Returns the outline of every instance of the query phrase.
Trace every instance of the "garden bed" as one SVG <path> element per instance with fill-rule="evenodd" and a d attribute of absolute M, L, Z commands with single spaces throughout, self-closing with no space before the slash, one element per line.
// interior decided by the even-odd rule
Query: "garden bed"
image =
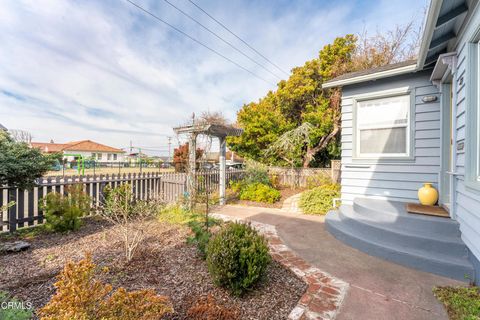
<path fill-rule="evenodd" d="M 302 188 L 297 188 L 295 189 L 287 187 L 282 187 L 279 189 L 281 196 L 280 200 L 274 203 L 268 203 L 260 202 L 245 200 L 240 200 L 237 198 L 233 198 L 229 199 L 229 204 L 236 204 L 248 206 L 264 207 L 269 208 L 282 208 L 283 204 L 284 201 L 288 198 L 296 194 L 303 192 L 306 189 Z"/>
<path fill-rule="evenodd" d="M 285 319 L 295 306 L 305 290 L 306 284 L 285 268 L 273 261 L 268 268 L 266 278 L 251 292 L 240 298 L 234 297 L 225 290 L 214 286 L 204 262 L 198 254 L 195 246 L 186 244 L 185 239 L 189 231 L 185 227 L 158 222 L 136 256 L 129 264 L 125 264 L 122 244 L 114 236 L 113 226 L 102 220 L 91 218 L 85 220 L 85 224 L 80 230 L 66 234 L 39 234 L 29 240 L 33 246 L 27 251 L 19 253 L 0 256 L 1 275 L 0 280 L 0 290 L 6 291 L 22 300 L 32 302 L 35 308 L 45 305 L 53 294 L 55 278 L 69 259 L 78 260 L 84 257 L 84 252 L 91 252 L 99 270 L 103 267 L 108 267 L 108 271 L 100 275 L 100 279 L 111 284 L 115 287 L 123 287 L 129 290 L 152 288 L 159 294 L 169 296 L 176 313 L 168 315 L 163 319 L 187 319 L 186 313 L 189 307 L 201 296 L 212 294 L 219 303 L 238 309 L 241 314 L 240 319 Z"/>

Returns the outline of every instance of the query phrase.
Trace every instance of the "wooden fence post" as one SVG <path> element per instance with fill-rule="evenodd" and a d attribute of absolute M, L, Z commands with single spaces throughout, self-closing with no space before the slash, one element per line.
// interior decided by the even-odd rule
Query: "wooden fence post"
<path fill-rule="evenodd" d="M 17 198 L 16 193 L 17 189 L 13 188 L 9 188 L 8 191 L 8 200 L 7 205 L 12 202 L 14 202 L 12 206 L 8 208 L 9 232 L 14 232 L 17 228 L 17 213 L 16 215 L 17 207 L 17 202 L 16 204 Z"/>
<path fill-rule="evenodd" d="M 334 183 L 338 183 L 340 182 L 341 168 L 341 160 L 331 160 L 331 178 Z"/>

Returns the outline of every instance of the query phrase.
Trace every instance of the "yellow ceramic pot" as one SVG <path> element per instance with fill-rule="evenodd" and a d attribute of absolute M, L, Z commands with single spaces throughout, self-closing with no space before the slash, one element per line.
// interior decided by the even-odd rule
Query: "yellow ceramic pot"
<path fill-rule="evenodd" d="M 432 185 L 432 183 L 424 183 L 424 186 L 418 190 L 418 196 L 419 200 L 422 205 L 429 205 L 431 206 L 436 204 L 438 200 L 438 192 Z"/>

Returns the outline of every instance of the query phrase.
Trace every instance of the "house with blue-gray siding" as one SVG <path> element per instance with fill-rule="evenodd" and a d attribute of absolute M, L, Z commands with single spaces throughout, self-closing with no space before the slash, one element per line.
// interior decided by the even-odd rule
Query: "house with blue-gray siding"
<path fill-rule="evenodd" d="M 342 205 L 336 210 L 329 212 L 326 218 L 327 228 L 335 237 L 365 252 L 414 268 L 462 280 L 480 282 L 480 10 L 478 0 L 432 0 L 428 13 L 418 59 L 343 75 L 324 83 L 323 89 L 342 88 L 342 131 L 341 136 L 342 152 L 341 195 Z M 410 213 L 407 204 L 418 204 L 418 191 L 424 183 L 432 183 L 439 193 L 437 208 L 443 208 L 448 217 Z"/>

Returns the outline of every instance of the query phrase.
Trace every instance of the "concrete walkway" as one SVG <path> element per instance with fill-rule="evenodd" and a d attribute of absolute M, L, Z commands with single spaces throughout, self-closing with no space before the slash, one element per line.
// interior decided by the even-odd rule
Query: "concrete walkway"
<path fill-rule="evenodd" d="M 286 199 L 285 200 L 282 205 L 282 207 L 281 209 L 286 212 L 295 213 L 302 213 L 302 211 L 300 207 L 299 208 L 299 203 L 302 193 L 298 193 Z"/>
<path fill-rule="evenodd" d="M 273 225 L 275 225 L 282 240 L 303 259 L 324 271 L 350 284 L 348 292 L 337 318 L 342 320 L 351 319 L 402 319 L 449 319 L 443 307 L 432 294 L 433 286 L 450 285 L 465 285 L 464 283 L 401 266 L 366 254 L 350 247 L 337 240 L 326 231 L 323 216 L 310 216 L 286 212 L 279 209 L 235 206 L 224 206 L 216 210 L 217 213 Z"/>

